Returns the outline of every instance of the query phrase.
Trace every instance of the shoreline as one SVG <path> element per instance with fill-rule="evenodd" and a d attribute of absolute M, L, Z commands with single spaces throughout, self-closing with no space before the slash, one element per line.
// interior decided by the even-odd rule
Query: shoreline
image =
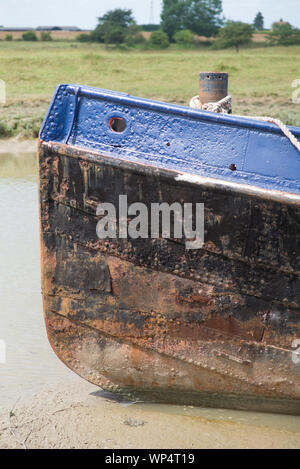
<path fill-rule="evenodd" d="M 37 151 L 37 145 L 38 139 L 22 140 L 21 140 L 17 138 L 13 138 L 9 139 L 0 139 L 0 154 L 6 154 L 10 153 L 14 154 L 27 153 L 36 153 Z"/>
<path fill-rule="evenodd" d="M 281 416 L 283 424 L 276 427 L 272 427 L 272 418 L 268 420 L 268 416 L 248 413 L 242 415 L 220 410 L 196 409 L 190 407 L 150 405 L 152 404 L 123 402 L 114 394 L 106 392 L 74 375 L 69 382 L 43 388 L 32 397 L 17 403 L 12 408 L 6 407 L 0 408 L 0 449 L 67 449 L 71 448 L 86 449 L 246 449 L 258 448 L 265 449 L 300 449 L 300 426 L 297 419 L 291 428 L 284 423 L 287 417 Z M 173 432 L 177 428 L 182 430 Z"/>

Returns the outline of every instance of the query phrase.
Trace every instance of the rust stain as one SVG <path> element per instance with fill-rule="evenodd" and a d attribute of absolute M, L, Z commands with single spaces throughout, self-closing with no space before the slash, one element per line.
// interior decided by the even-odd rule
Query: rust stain
<path fill-rule="evenodd" d="M 64 363 L 85 379 L 111 390 L 128 393 L 138 391 L 156 399 L 201 405 L 203 396 L 222 396 L 229 407 L 244 408 L 243 399 L 249 398 L 248 404 L 280 411 L 280 401 L 286 412 L 300 408 L 300 370 L 291 359 L 291 345 L 299 332 L 300 297 L 298 293 L 299 274 L 297 260 L 291 254 L 293 246 L 284 248 L 285 258 L 280 258 L 273 230 L 289 224 L 298 214 L 297 207 L 282 209 L 271 201 L 258 202 L 249 208 L 247 197 L 232 201 L 229 194 L 218 195 L 202 188 L 197 195 L 185 186 L 176 185 L 177 197 L 184 202 L 188 198 L 205 199 L 209 230 L 204 249 L 197 253 L 187 253 L 179 242 L 170 240 L 141 241 L 111 240 L 99 241 L 96 236 L 96 210 L 99 200 L 114 201 L 114 192 L 125 190 L 129 198 L 138 195 L 139 200 L 147 203 L 155 196 L 164 201 L 174 189 L 167 175 L 157 182 L 158 176 L 102 162 L 95 163 L 87 152 L 49 145 L 40 146 L 40 189 L 42 282 L 45 317 L 48 336 L 53 349 Z M 236 214 L 236 230 L 227 222 L 233 209 Z M 253 219 L 262 224 L 259 234 L 251 225 Z M 252 261 L 258 251 L 259 255 L 257 265 Z M 225 204 L 229 213 L 220 213 Z M 249 236 L 245 242 L 245 229 Z"/>

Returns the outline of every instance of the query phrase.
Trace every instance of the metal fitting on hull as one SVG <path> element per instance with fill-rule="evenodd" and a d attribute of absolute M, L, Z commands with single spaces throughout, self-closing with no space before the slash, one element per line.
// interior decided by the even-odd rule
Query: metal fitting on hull
<path fill-rule="evenodd" d="M 201 72 L 200 77 L 199 98 L 202 105 L 209 102 L 217 102 L 225 98 L 228 94 L 228 73 L 208 72 Z"/>

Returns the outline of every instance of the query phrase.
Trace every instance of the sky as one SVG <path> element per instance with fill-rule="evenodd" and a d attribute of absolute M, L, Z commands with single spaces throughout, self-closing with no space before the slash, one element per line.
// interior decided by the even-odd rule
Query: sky
<path fill-rule="evenodd" d="M 19 26 L 30 27 L 58 25 L 66 26 L 71 25 L 77 26 L 83 29 L 93 29 L 97 22 L 97 17 L 101 16 L 108 10 L 116 8 L 124 8 L 133 10 L 135 18 L 139 24 L 149 23 L 151 16 L 151 0 L 0 0 L 0 25 L 8 27 Z M 265 26 L 268 27 L 275 21 L 277 21 L 281 18 L 288 21 L 296 27 L 300 28 L 300 0 L 223 0 L 223 11 L 226 18 L 235 20 L 239 20 L 252 23 L 255 16 L 259 10 L 263 13 L 265 20 Z M 153 4 L 154 21 L 158 24 L 160 15 L 162 0 L 152 0 Z"/>

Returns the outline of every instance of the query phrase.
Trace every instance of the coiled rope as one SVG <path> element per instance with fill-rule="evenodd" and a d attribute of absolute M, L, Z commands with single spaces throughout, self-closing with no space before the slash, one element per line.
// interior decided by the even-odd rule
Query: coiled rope
<path fill-rule="evenodd" d="M 190 102 L 190 107 L 196 109 L 200 109 L 213 112 L 224 114 L 232 114 L 232 97 L 233 96 L 229 95 L 219 101 L 214 103 L 206 103 L 202 105 L 198 96 L 193 97 Z M 293 134 L 283 122 L 279 119 L 263 116 L 246 116 L 252 119 L 272 123 L 279 127 L 283 133 L 298 150 L 300 153 L 300 142 Z M 235 116 L 238 117 L 246 117 L 244 116 Z"/>
<path fill-rule="evenodd" d="M 231 114 L 232 112 L 232 97 L 233 96 L 229 95 L 217 102 L 212 102 L 206 103 L 202 105 L 198 96 L 193 97 L 190 102 L 190 106 L 191 108 L 200 109 L 213 112 L 225 114 Z"/>

